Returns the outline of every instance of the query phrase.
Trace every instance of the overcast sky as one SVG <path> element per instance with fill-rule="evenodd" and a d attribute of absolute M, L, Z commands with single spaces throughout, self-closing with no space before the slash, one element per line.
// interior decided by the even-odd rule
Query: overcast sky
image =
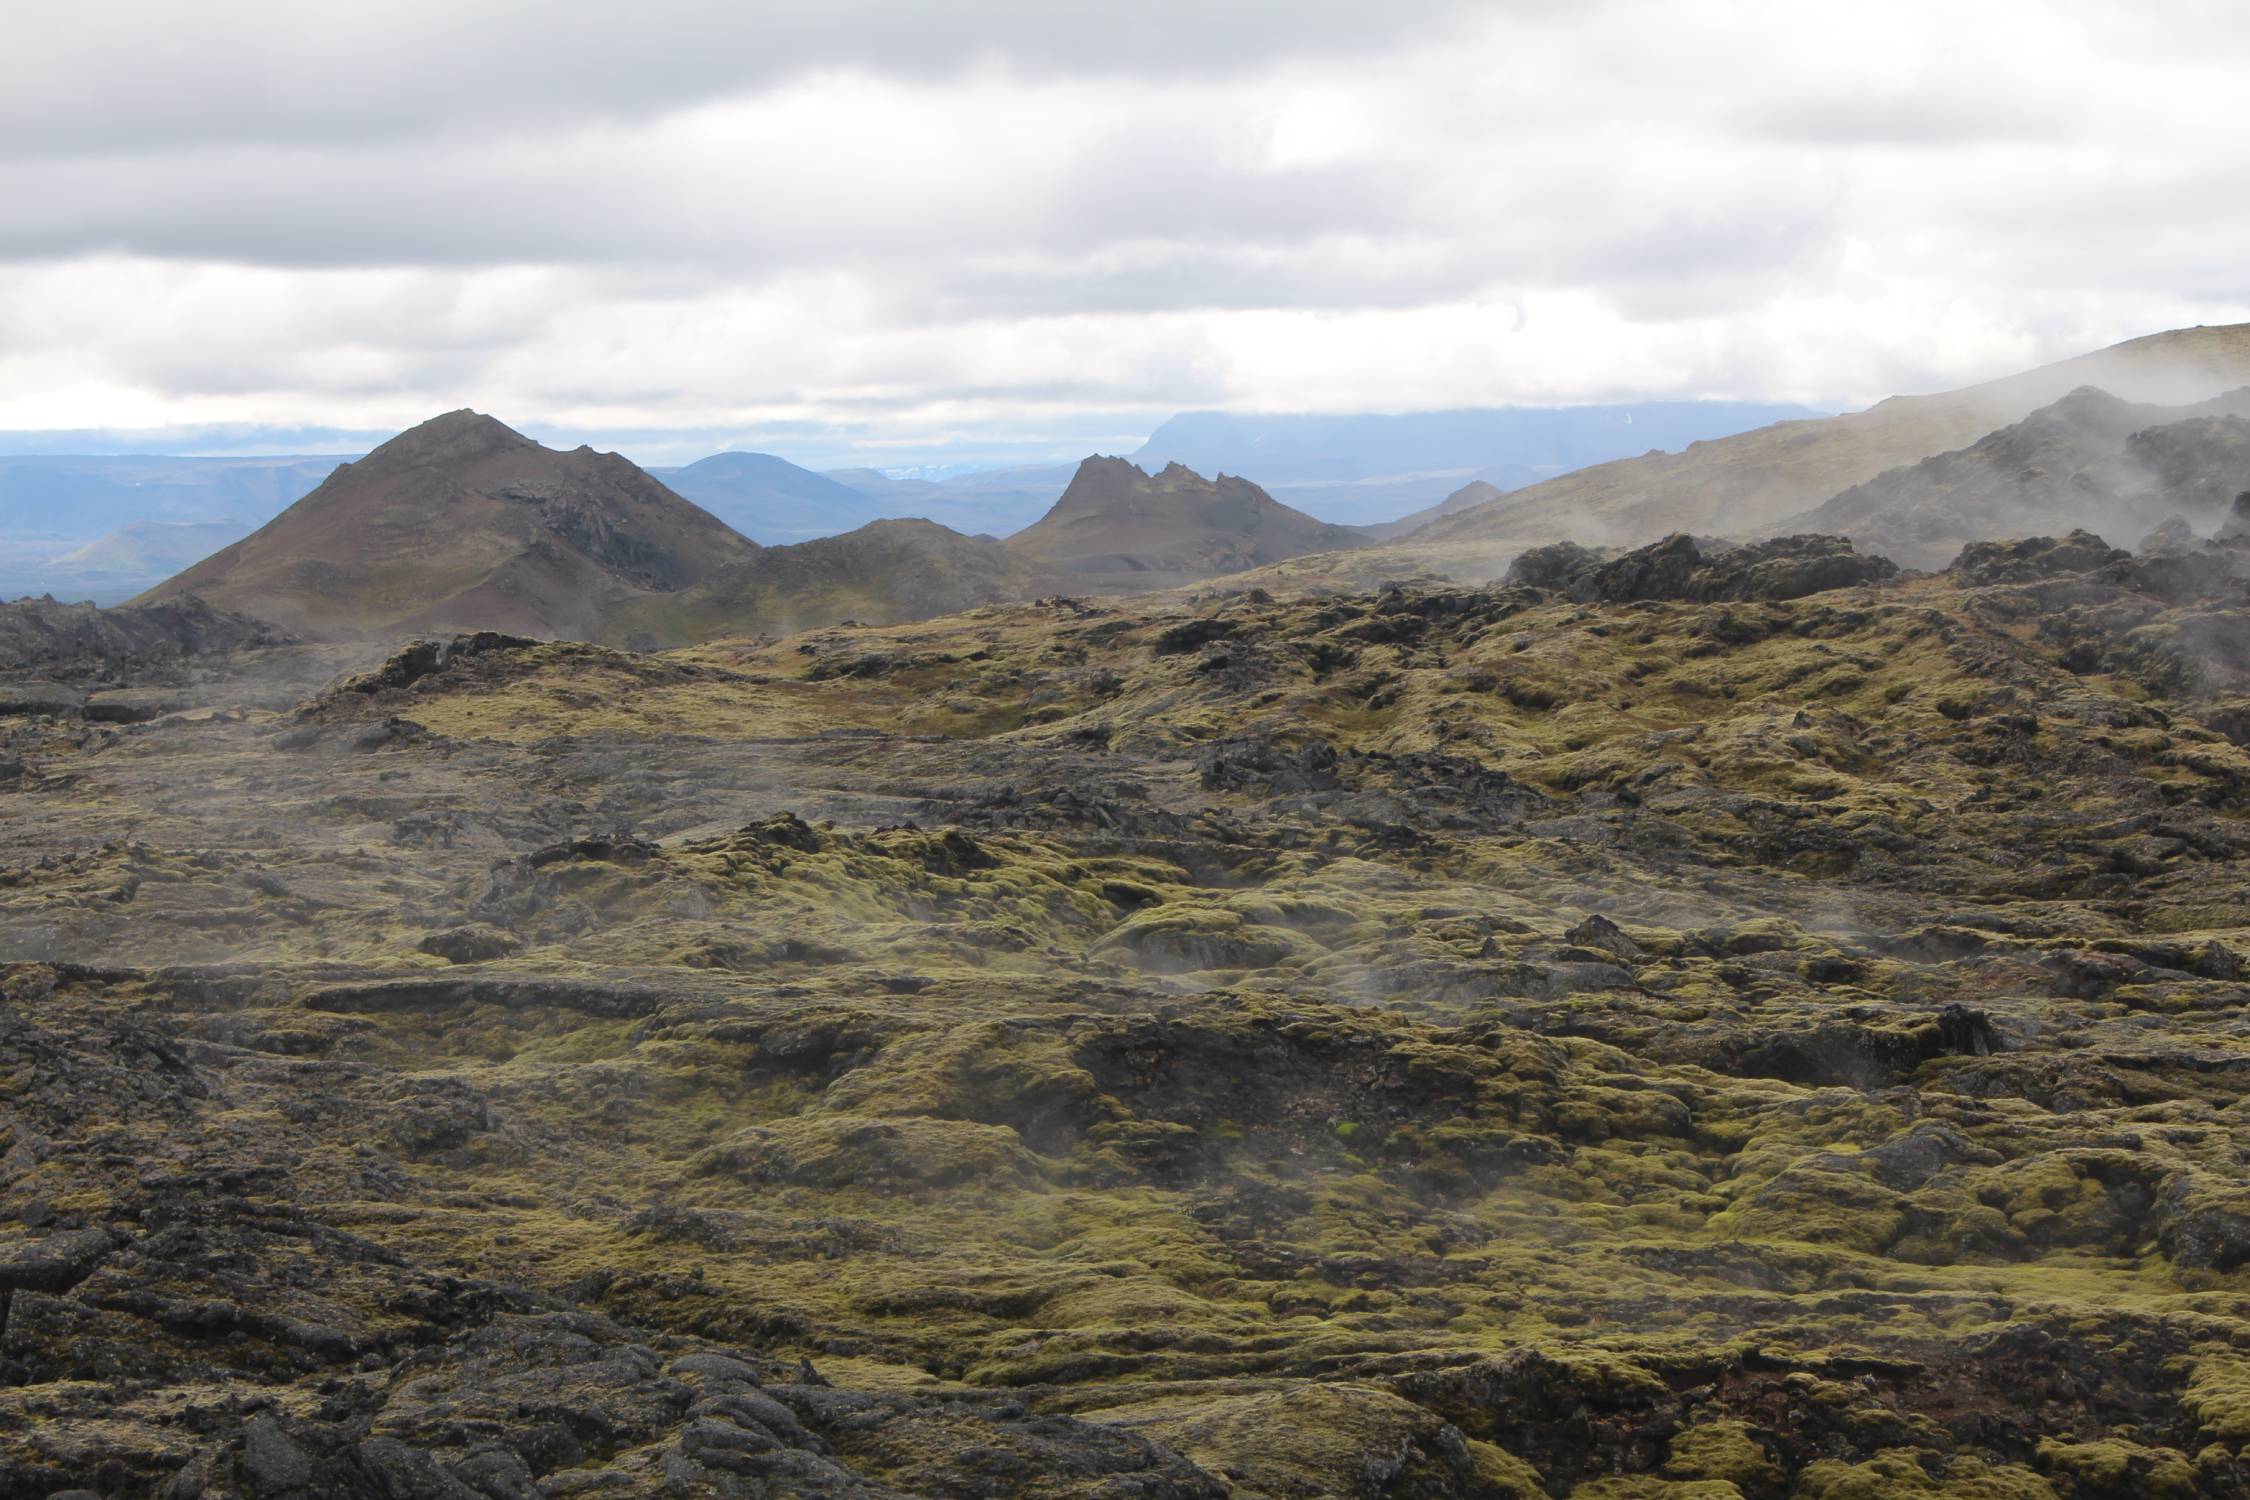
<path fill-rule="evenodd" d="M 480 0 L 76 5 L 0 0 L 0 429 L 326 428 L 379 434 L 459 404 L 660 460 L 735 445 L 875 465 L 1130 446 L 1177 409 L 1381 410 L 1696 396 L 1850 403 L 1964 383 L 2166 327 L 2250 317 L 2250 31 L 2232 0 L 1938 4 L 1147 0 L 1094 7 L 1047 0 L 647 0 L 628 8 Z"/>

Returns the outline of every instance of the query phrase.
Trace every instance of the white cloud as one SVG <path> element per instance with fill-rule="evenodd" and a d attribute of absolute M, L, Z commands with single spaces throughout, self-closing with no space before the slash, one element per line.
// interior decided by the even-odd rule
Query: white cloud
<path fill-rule="evenodd" d="M 597 26 L 530 5 L 146 8 L 140 47 L 111 45 L 114 8 L 26 8 L 0 69 L 0 428 L 220 422 L 389 427 L 465 402 L 517 421 L 589 431 L 798 430 L 896 448 L 983 432 L 1076 434 L 1185 407 L 1380 409 L 1694 395 L 1849 401 L 1973 380 L 2164 326 L 2250 317 L 2246 43 L 2220 4 L 1779 4 L 1061 6 L 1023 3 L 734 6 L 674 0 Z"/>

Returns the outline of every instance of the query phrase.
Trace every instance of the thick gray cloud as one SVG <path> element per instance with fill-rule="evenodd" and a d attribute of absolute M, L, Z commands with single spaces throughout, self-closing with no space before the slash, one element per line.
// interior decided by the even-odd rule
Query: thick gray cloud
<path fill-rule="evenodd" d="M 1002 68 L 1037 76 L 1158 78 L 1224 75 L 1291 56 L 1376 56 L 1406 40 L 1449 35 L 1479 8 L 1472 0 L 1137 0 L 1130 5 L 1027 0 L 639 0 L 630 9 L 521 0 L 388 0 L 381 4 L 206 0 L 196 5 L 129 0 L 99 5 L 18 5 L 0 61 L 0 139 L 41 139 L 49 149 L 100 152 L 213 141 L 291 143 L 536 129 L 558 122 L 645 118 L 772 87 L 808 73 L 840 70 L 928 80 Z M 1552 7 L 1515 4 L 1527 16 Z"/>
<path fill-rule="evenodd" d="M 0 73 L 0 429 L 280 422 L 382 428 L 458 403 L 585 433 L 811 432 L 877 462 L 1127 424 L 1185 407 L 1393 409 L 1671 395 L 1849 401 L 1973 380 L 2164 326 L 2250 317 L 2244 32 L 2223 4 L 2034 0 L 1816 8 L 1781 0 L 1347 4 L 717 3 L 665 0 L 626 11 L 521 4 L 218 4 L 16 8 Z"/>

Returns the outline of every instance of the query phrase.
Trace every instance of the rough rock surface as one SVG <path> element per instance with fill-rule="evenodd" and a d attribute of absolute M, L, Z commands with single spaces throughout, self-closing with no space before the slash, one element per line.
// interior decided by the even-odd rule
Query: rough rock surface
<path fill-rule="evenodd" d="M 1620 603 L 1638 601 L 1787 601 L 1820 592 L 1878 582 L 1894 576 L 1899 569 L 1886 558 L 1858 554 L 1848 539 L 1837 536 L 1807 535 L 1773 538 L 1742 545 L 1703 541 L 1677 533 L 1657 543 L 1625 552 L 1592 549 L 1565 542 L 1534 549 L 1515 559 L 1503 581 L 1507 584 L 1557 590 L 1580 602 Z"/>
<path fill-rule="evenodd" d="M 1717 555 L 1676 543 L 1525 586 L 1104 605 L 1054 599 L 947 620 L 651 654 L 494 638 L 409 648 L 376 665 L 301 646 L 118 670 L 105 691 L 173 694 L 161 718 L 93 723 L 67 703 L 0 722 L 0 1494 L 198 1497 L 931 1496 L 2085 1500 L 2250 1493 L 2250 989 L 2250 614 L 2227 546 L 2140 558 L 2072 539 L 1941 576 L 1888 574 L 1782 598 L 1847 554 L 1825 544 Z"/>
<path fill-rule="evenodd" d="M 70 604 L 47 598 L 0 603 L 0 665 L 13 669 L 32 668 L 68 672 L 141 665 L 285 640 L 283 633 L 260 621 L 213 609 L 198 599 L 126 608 L 101 609 L 86 603 Z"/>

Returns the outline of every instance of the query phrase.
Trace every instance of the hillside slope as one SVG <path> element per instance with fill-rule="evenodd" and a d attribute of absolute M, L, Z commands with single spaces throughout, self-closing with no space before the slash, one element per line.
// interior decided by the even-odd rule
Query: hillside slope
<path fill-rule="evenodd" d="M 228 522 L 135 521 L 59 556 L 49 565 L 54 572 L 71 577 L 111 575 L 155 580 L 189 566 L 242 537 L 248 527 Z"/>
<path fill-rule="evenodd" d="M 1442 519 L 1407 541 L 1409 545 L 1473 541 L 1524 546 L 1564 539 L 1602 543 L 1644 541 L 1675 531 L 1753 534 L 1899 465 L 1963 447 L 2084 385 L 2096 385 L 2128 401 L 2179 404 L 2203 400 L 2250 381 L 2250 324 L 2179 330 L 2157 334 L 1992 382 L 1942 394 L 1894 397 L 1864 411 L 1823 419 L 1780 423 L 1739 435 L 1581 470 L 1510 494 L 1504 506 L 1485 505 Z"/>
<path fill-rule="evenodd" d="M 1369 536 L 1385 541 L 1406 537 L 1439 520 L 1466 510 L 1491 504 L 1505 498 L 1509 491 L 1484 480 L 1474 480 L 1447 495 L 1439 502 L 1391 521 L 1364 528 Z"/>
<path fill-rule="evenodd" d="M 1481 408 L 1399 413 L 1253 413 L 1210 411 L 1181 413 L 1163 422 L 1130 459 L 1151 472 L 1174 461 L 1201 473 L 1246 473 L 1282 502 L 1336 524 L 1387 526 L 1409 512 L 1429 509 L 1470 482 L 1482 481 L 1506 489 L 1520 488 L 1579 468 L 1818 413 L 1798 405 L 1718 401 L 1674 401 L 1624 404 Z"/>
<path fill-rule="evenodd" d="M 2234 497 L 2250 489 L 2250 389 L 2189 408 L 2128 403 L 2093 387 L 2085 387 L 1970 445 L 1883 473 L 1780 525 L 1782 530 L 1848 533 L 1862 546 L 1912 567 L 1943 568 L 1972 540 L 2060 533 L 2084 528 L 2126 545 L 2175 516 L 2207 535 L 2225 520 Z"/>
<path fill-rule="evenodd" d="M 872 625 L 891 625 L 1056 592 L 1063 580 L 990 536 L 965 536 L 928 520 L 885 518 L 842 535 L 766 549 L 730 564 L 680 595 L 648 600 L 634 613 L 636 639 L 684 642 L 735 634 L 772 635 L 851 621 Z"/>

